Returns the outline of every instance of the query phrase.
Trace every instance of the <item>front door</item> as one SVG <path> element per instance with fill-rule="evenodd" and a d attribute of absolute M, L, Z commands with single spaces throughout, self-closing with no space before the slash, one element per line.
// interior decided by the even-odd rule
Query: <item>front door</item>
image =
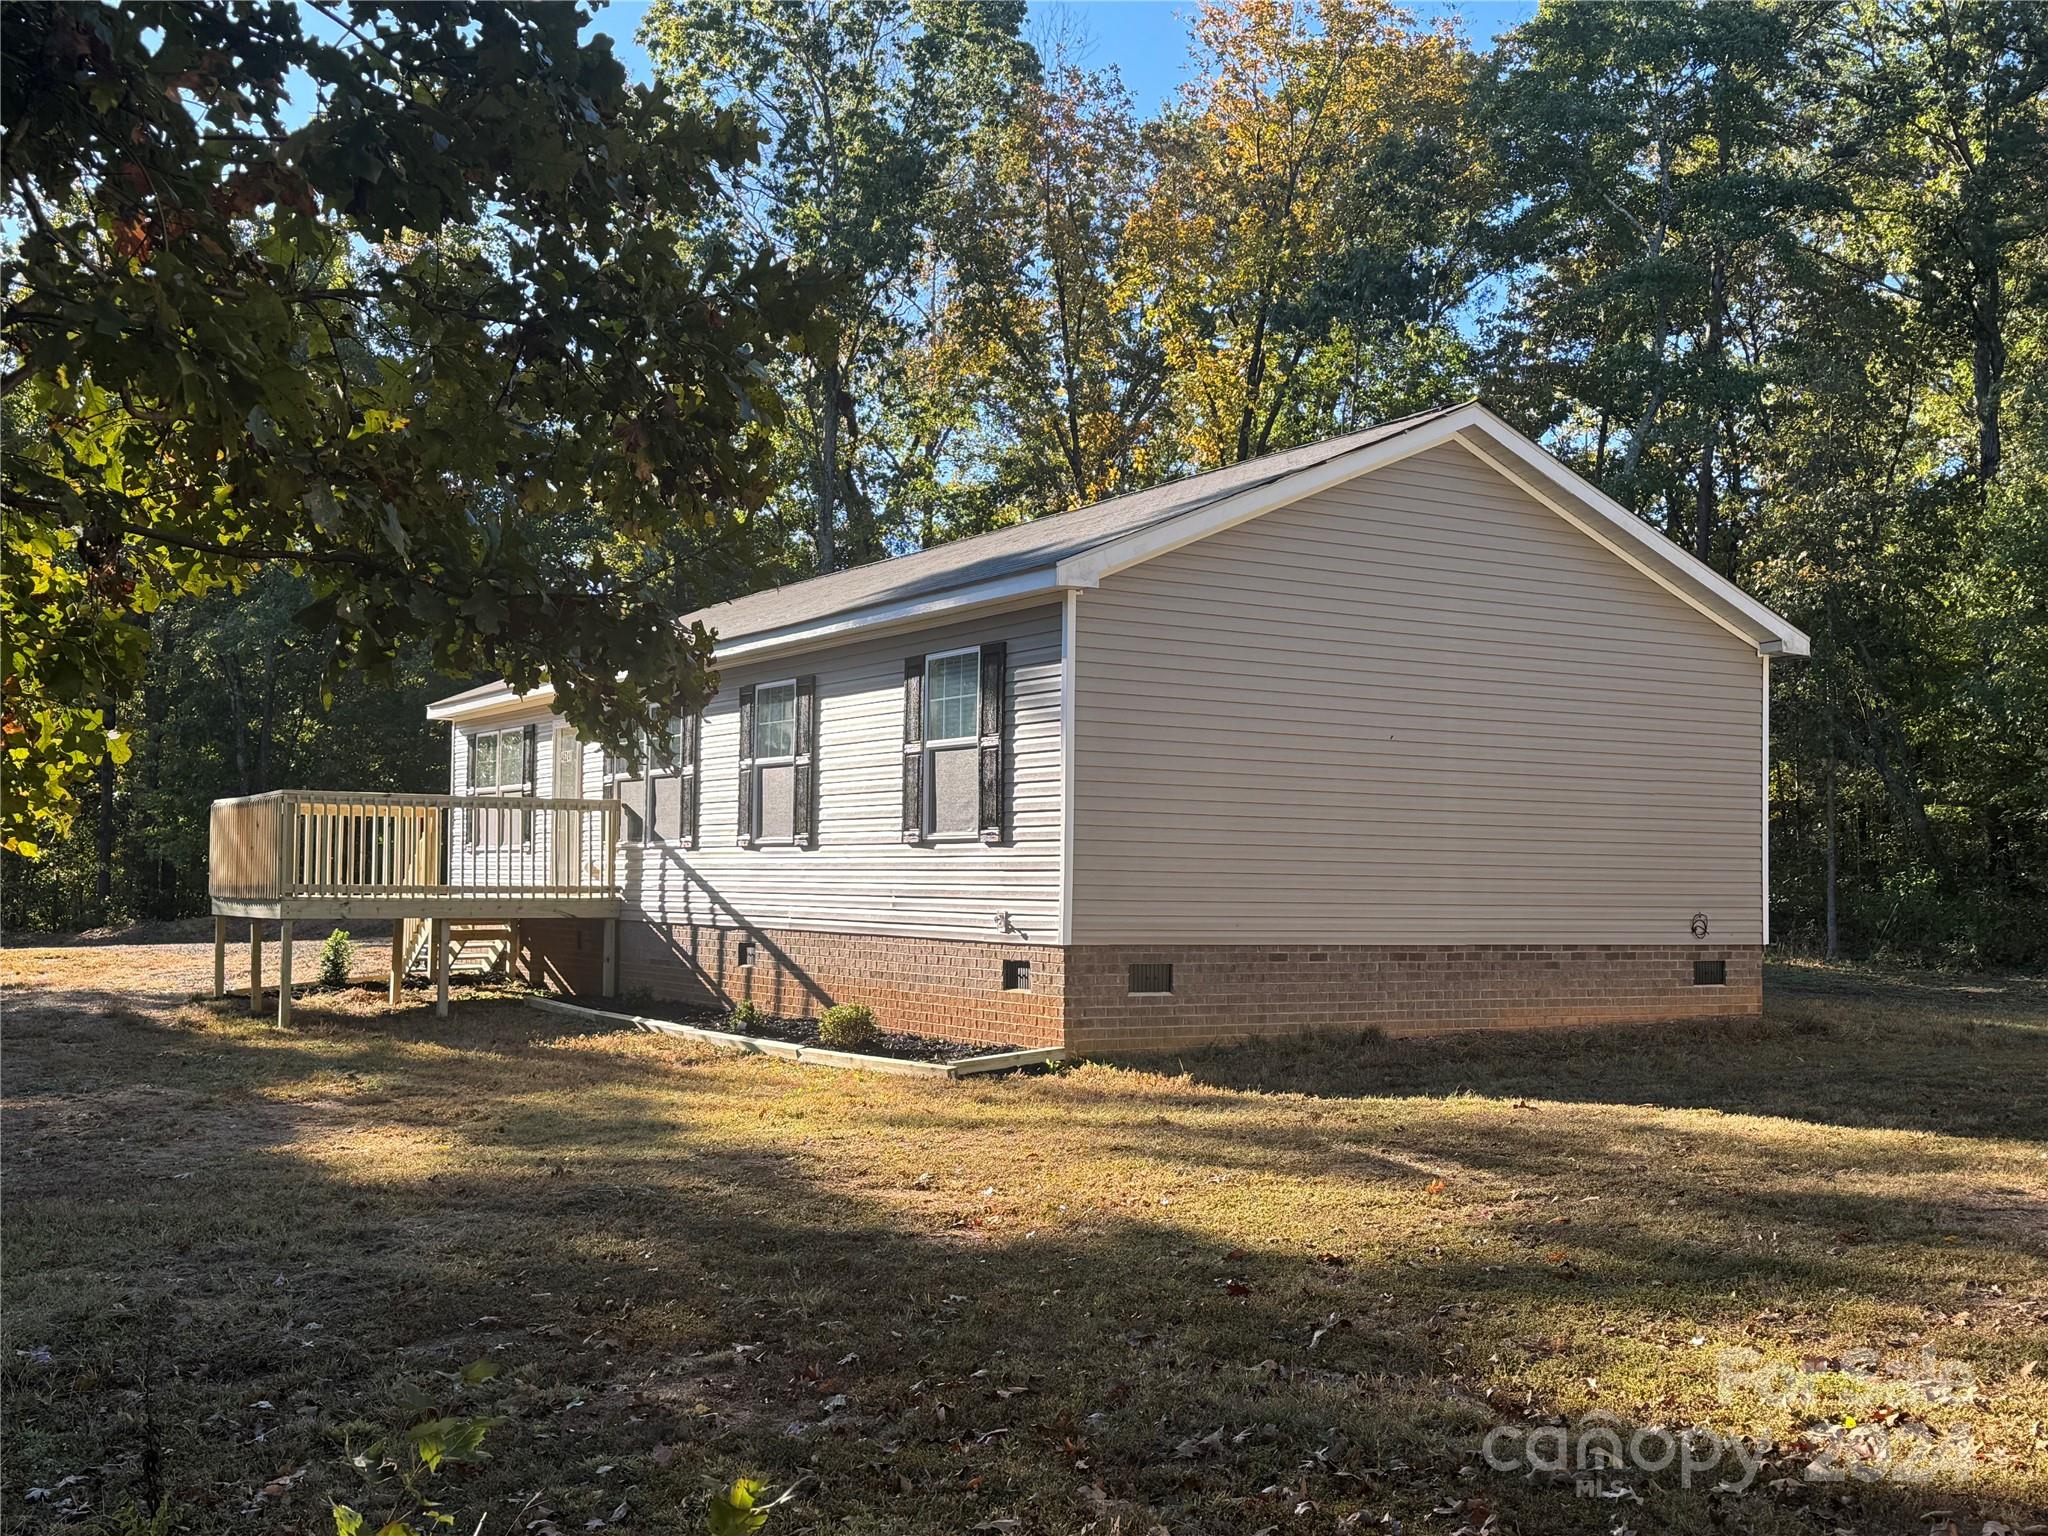
<path fill-rule="evenodd" d="M 583 816 L 581 812 L 561 811 L 552 817 L 554 835 L 552 881 L 558 887 L 574 889 L 581 885 Z M 553 737 L 553 795 L 559 799 L 576 799 L 582 796 L 582 745 L 568 725 L 556 725 Z"/>

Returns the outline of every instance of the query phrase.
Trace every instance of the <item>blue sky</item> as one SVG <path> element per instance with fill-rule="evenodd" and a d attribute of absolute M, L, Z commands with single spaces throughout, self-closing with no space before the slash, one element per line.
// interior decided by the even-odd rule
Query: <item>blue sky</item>
<path fill-rule="evenodd" d="M 1142 113 L 1157 111 L 1187 74 L 1192 5 L 1181 0 L 1031 0 L 1027 34 L 1035 33 L 1057 20 L 1073 22 L 1095 43 L 1087 62 L 1093 67 L 1117 66 Z M 1501 33 L 1534 15 L 1534 0 L 1430 0 L 1412 6 L 1426 22 L 1448 15 L 1460 20 L 1468 37 L 1483 50 Z M 633 40 L 645 5 L 635 0 L 611 0 L 598 7 L 598 16 L 585 35 L 603 32 L 613 37 L 616 53 L 635 79 L 646 80 L 651 69 L 646 54 Z"/>

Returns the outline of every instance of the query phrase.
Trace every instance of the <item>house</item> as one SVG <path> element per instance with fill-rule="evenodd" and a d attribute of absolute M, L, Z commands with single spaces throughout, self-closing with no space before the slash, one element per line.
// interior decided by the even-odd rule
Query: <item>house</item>
<path fill-rule="evenodd" d="M 635 767 L 577 742 L 538 695 L 490 684 L 432 707 L 453 729 L 452 792 L 498 792 L 508 752 L 532 793 L 615 799 L 623 806 L 616 989 L 806 1015 L 833 1001 L 869 1002 L 888 1026 L 983 1041 L 1095 1049 L 1168 1047 L 1249 1034 L 1332 1028 L 1430 1029 L 1755 1014 L 1767 925 L 1768 667 L 1772 656 L 1805 654 L 1806 638 L 1473 403 L 1437 411 L 933 549 L 734 600 L 693 615 L 718 634 L 719 694 Z M 580 992 L 602 989 L 599 919 L 523 922 L 523 965 Z"/>
<path fill-rule="evenodd" d="M 1754 1015 L 1767 930 L 1768 670 L 1772 657 L 1807 653 L 1805 637 L 1473 402 L 1433 411 L 955 543 L 738 599 L 692 615 L 717 633 L 718 694 L 632 762 L 608 758 L 551 715 L 548 695 L 490 683 L 431 706 L 453 732 L 444 857 L 446 891 L 546 892 L 516 909 L 520 971 L 548 985 L 809 1014 L 837 1000 L 870 1003 L 885 1026 L 983 1042 L 1110 1052 L 1322 1029 L 1432 1030 Z M 283 833 L 301 876 L 310 832 Z"/>

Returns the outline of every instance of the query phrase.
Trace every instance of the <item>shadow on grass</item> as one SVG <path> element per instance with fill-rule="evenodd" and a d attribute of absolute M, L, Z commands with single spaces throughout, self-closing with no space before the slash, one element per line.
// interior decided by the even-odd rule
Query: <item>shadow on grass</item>
<path fill-rule="evenodd" d="M 107 991 L 55 999 L 10 1033 L 9 1150 L 10 1434 L 44 1486 L 83 1466 L 99 1514 L 135 1484 L 142 1415 L 134 1384 L 140 1297 L 170 1301 L 157 1413 L 183 1529 L 313 1528 L 332 1497 L 375 1508 L 347 1455 L 417 1387 L 483 1355 L 509 1367 L 478 1399 L 507 1420 L 492 1432 L 493 1461 L 452 1483 L 456 1528 L 552 1525 L 690 1530 L 706 1487 L 743 1472 L 807 1486 L 776 1526 L 793 1531 L 1326 1531 L 1354 1512 L 1442 1529 L 1609 1533 L 1620 1510 L 1642 1531 L 1911 1529 L 1930 1496 L 1909 1486 L 1764 1488 L 1815 1454 L 1801 1449 L 1740 1495 L 1636 1477 L 1641 1507 L 1483 1468 L 1485 1431 L 1620 1402 L 1644 1419 L 1792 1433 L 1800 1412 L 1717 1396 L 1706 1335 L 1798 1354 L 1835 1331 L 1899 1338 L 1975 1273 L 2040 1284 L 2039 1243 L 2005 1226 L 1925 1255 L 1946 1215 L 1940 1189 L 1884 1196 L 1828 1178 L 1855 1155 L 1739 1122 L 1669 1128 L 1647 1110 L 1406 1103 L 1360 1087 L 1353 1103 L 1284 1103 L 1240 1085 L 1099 1070 L 963 1087 L 836 1075 L 587 1029 L 507 1003 L 383 1015 L 349 995 L 302 1007 L 289 1035 L 225 1014 L 106 1016 Z M 1965 1461 L 1935 1503 L 2013 1514 L 2013 1468 Z M 1905 1172 L 1946 1178 L 1973 1149 L 1914 1140 L 1896 1153 Z M 79 1523 L 32 1504 L 14 1512 L 26 1530 Z M 66 1127 L 61 1107 L 98 1109 L 89 1127 Z"/>
<path fill-rule="evenodd" d="M 1762 1020 L 1405 1038 L 1311 1036 L 1184 1053 L 1170 1065 L 1200 1083 L 1229 1089 L 1339 1097 L 1471 1094 L 1510 1099 L 1701 1108 L 1855 1127 L 1933 1131 L 1970 1136 L 2048 1139 L 2048 1095 L 2036 1090 L 2048 1079 L 2048 980 L 1909 976 L 1776 965 L 1766 969 L 1766 1008 Z"/>

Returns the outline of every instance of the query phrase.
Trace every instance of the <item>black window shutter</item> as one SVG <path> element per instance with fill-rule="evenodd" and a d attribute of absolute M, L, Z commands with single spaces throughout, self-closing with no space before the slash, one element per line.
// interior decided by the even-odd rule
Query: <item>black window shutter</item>
<path fill-rule="evenodd" d="M 904 664 L 903 763 L 902 790 L 902 840 L 907 843 L 922 841 L 924 834 L 924 754 L 923 689 L 926 659 L 920 655 L 906 658 Z"/>
<path fill-rule="evenodd" d="M 701 777 L 699 756 L 701 729 L 701 714 L 684 717 L 682 728 L 682 745 L 684 778 L 682 788 L 681 843 L 687 849 L 695 849 L 698 837 L 699 787 Z"/>
<path fill-rule="evenodd" d="M 753 819 L 754 767 L 752 734 L 755 687 L 747 684 L 739 689 L 739 744 L 738 845 L 745 847 L 753 846 Z"/>
<path fill-rule="evenodd" d="M 815 677 L 806 675 L 795 679 L 794 800 L 792 819 L 793 841 L 800 847 L 814 847 L 816 843 L 816 698 Z"/>
<path fill-rule="evenodd" d="M 1006 677 L 1006 643 L 998 641 L 985 644 L 980 649 L 979 722 L 979 827 L 981 840 L 986 844 L 1000 844 L 1004 835 L 1004 754 Z"/>

